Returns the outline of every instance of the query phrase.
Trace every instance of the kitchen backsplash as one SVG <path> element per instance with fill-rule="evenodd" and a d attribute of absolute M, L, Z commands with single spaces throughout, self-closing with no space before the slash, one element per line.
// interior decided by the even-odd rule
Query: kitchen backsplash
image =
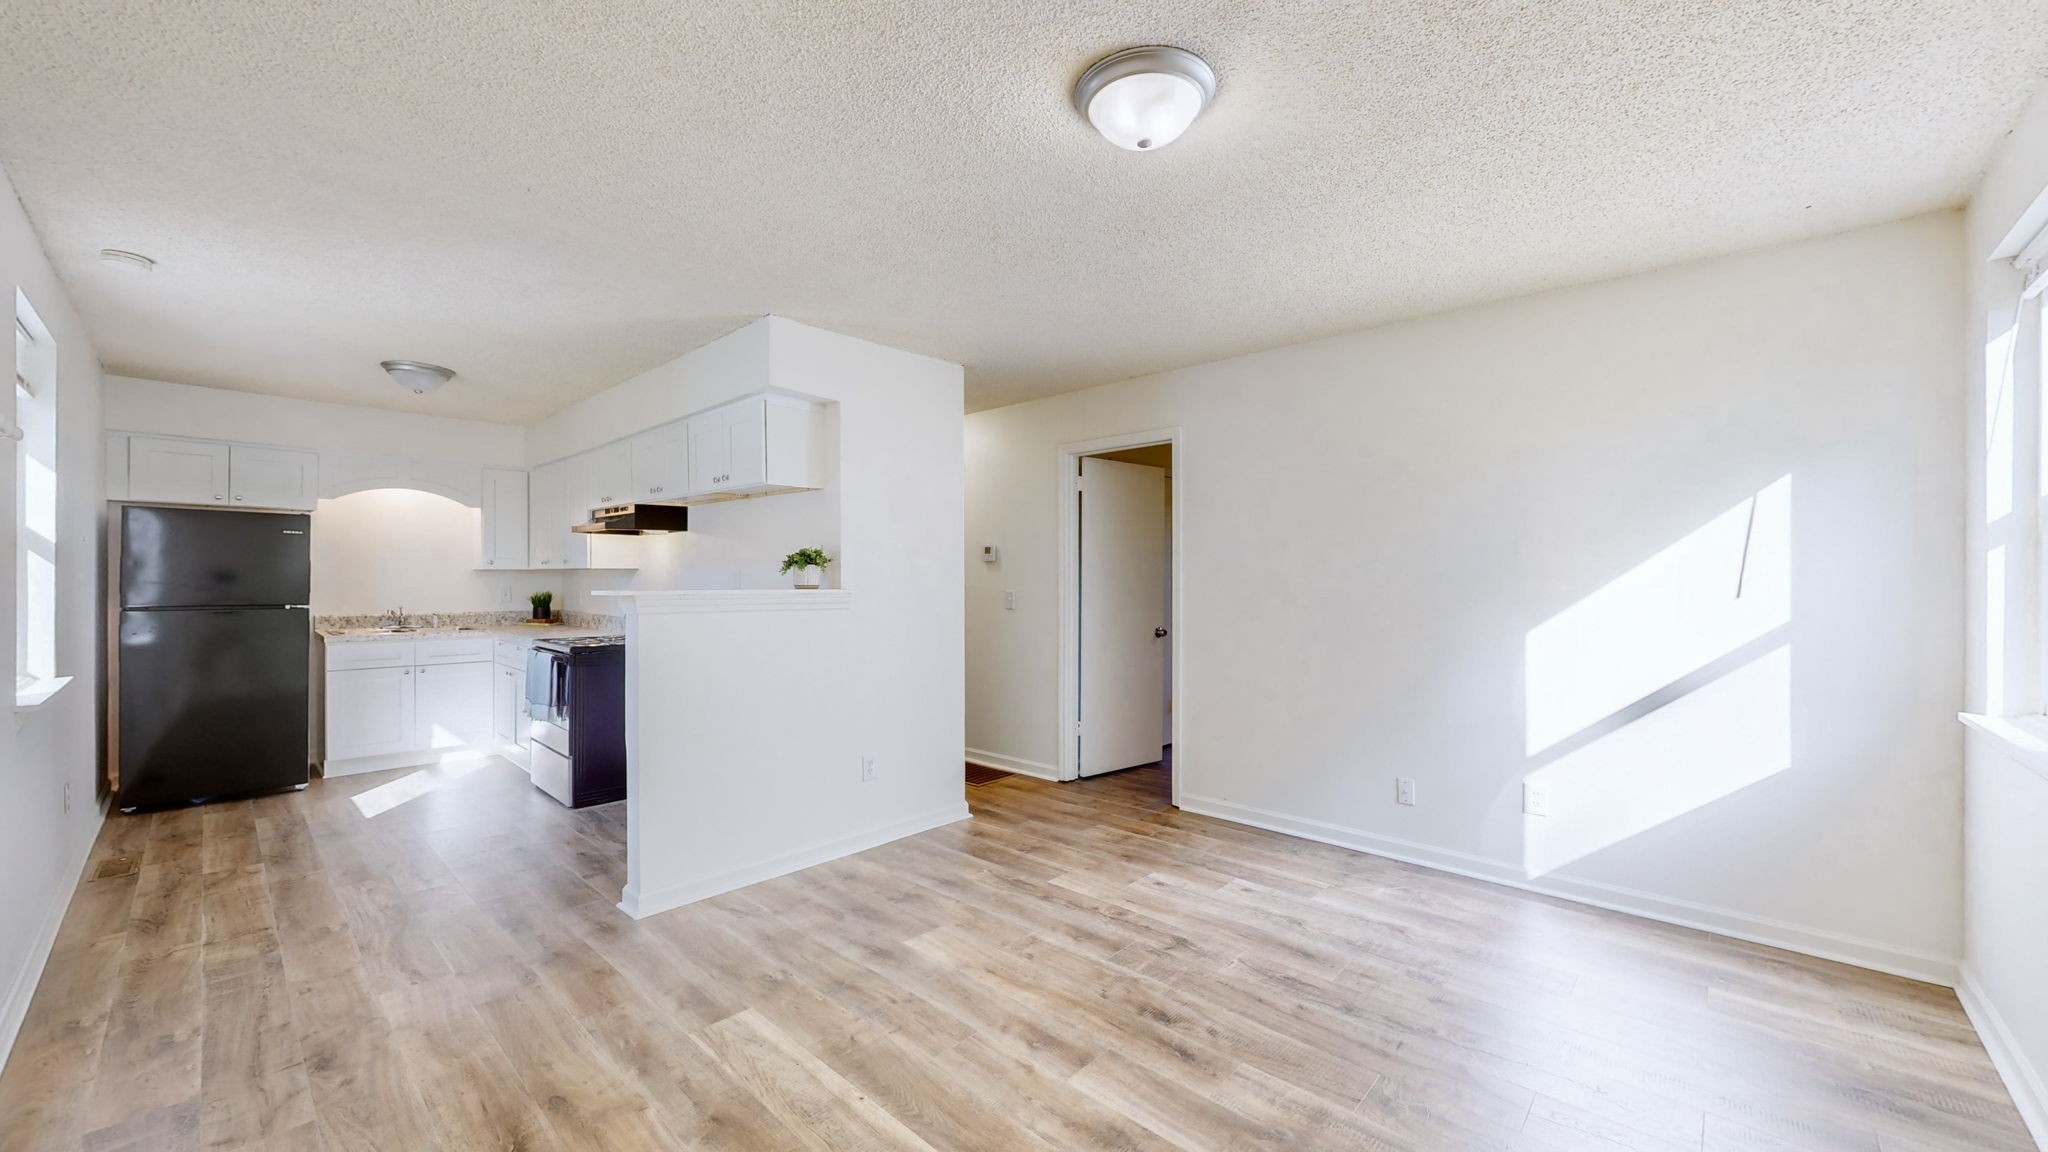
<path fill-rule="evenodd" d="M 520 624 L 530 618 L 530 613 L 519 611 L 490 612 L 406 613 L 406 622 L 416 625 L 436 625 L 444 627 L 482 627 Z M 314 618 L 314 627 L 319 630 L 345 630 L 377 627 L 389 623 L 389 614 L 357 614 L 353 615 L 319 615 Z M 568 610 L 561 613 L 561 623 L 571 627 L 611 632 L 623 632 L 622 616 Z"/>

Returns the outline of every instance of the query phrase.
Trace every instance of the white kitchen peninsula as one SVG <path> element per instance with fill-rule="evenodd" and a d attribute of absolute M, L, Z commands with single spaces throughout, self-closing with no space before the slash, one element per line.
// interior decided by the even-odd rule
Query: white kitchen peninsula
<path fill-rule="evenodd" d="M 874 707 L 872 675 L 864 671 L 861 607 L 853 591 L 729 590 L 606 592 L 623 607 L 627 634 L 628 880 L 619 907 L 639 918 L 968 817 L 953 757 L 945 757 L 946 788 L 893 724 L 891 709 Z"/>

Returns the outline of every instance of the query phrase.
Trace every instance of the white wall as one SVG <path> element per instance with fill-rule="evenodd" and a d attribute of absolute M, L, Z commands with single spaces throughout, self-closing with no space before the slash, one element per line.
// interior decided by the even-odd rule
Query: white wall
<path fill-rule="evenodd" d="M 94 349 L 3 173 L 0 173 L 0 297 L 12 304 L 16 288 L 26 295 L 58 345 L 59 435 L 59 510 L 57 630 L 58 674 L 77 678 L 37 711 L 0 720 L 0 779 L 4 779 L 4 801 L 0 804 L 0 965 L 0 1060 L 10 1048 L 100 820 L 98 757 L 99 711 L 96 690 L 102 650 L 100 580 L 103 555 L 101 415 L 102 372 Z M 17 499 L 11 442 L 0 441 L 0 538 L 10 550 L 15 539 Z M 0 650 L 11 664 L 15 643 L 14 564 L 0 564 Z M 68 785 L 71 798 L 68 814 L 63 800 Z"/>
<path fill-rule="evenodd" d="M 562 594 L 563 573 L 479 571 L 477 552 L 481 529 L 481 511 L 436 494 L 408 489 L 376 489 L 320 501 L 315 513 L 311 550 L 313 612 L 317 615 L 382 613 L 402 606 L 409 615 L 481 611 L 528 611 L 530 593 L 543 590 Z"/>
<path fill-rule="evenodd" d="M 694 508 L 688 535 L 637 542 L 656 554 L 624 582 L 638 590 L 789 588 L 774 569 L 787 551 L 818 543 L 839 558 L 834 581 L 852 597 L 842 612 L 682 609 L 629 622 L 639 740 L 634 758 L 631 909 L 643 914 L 965 815 L 959 758 L 962 745 L 962 373 L 959 367 L 771 317 L 576 406 L 534 428 L 529 448 L 537 460 L 556 458 L 765 386 L 833 401 L 839 456 L 833 482 L 823 491 Z M 876 760 L 877 780 L 859 780 L 861 756 Z M 590 598 L 591 610 L 616 611 L 616 599 Z"/>
<path fill-rule="evenodd" d="M 1960 218 L 1942 214 L 1465 310 L 973 415 L 967 419 L 968 745 L 1027 763 L 1057 764 L 1058 447 L 1065 442 L 1178 426 L 1174 497 L 1181 511 L 1178 777 L 1186 807 L 1936 979 L 1952 977 L 1960 945 L 1959 869 L 1962 481 Z M 1559 747 L 1531 755 L 1525 739 L 1525 642 L 1531 631 L 1790 475 L 1789 618 Z M 1535 818 L 1521 814 L 1522 780 L 1583 745 L 1612 786 Z M 1394 804 L 1396 775 L 1418 780 L 1418 806 Z M 1593 851 L 1540 861 L 1563 833 Z M 989 542 L 1003 549 L 998 567 L 977 559 Z M 1728 553 L 1724 578 L 1732 598 L 1738 555 Z"/>
<path fill-rule="evenodd" d="M 1975 712 L 2031 713 L 2040 711 L 2041 671 L 2034 643 L 2034 607 L 2039 603 L 2037 515 L 2026 499 L 2040 470 L 2039 398 L 2022 392 L 2015 411 L 2017 499 L 1995 534 L 1986 524 L 1985 381 L 1987 336 L 2008 330 L 2014 319 L 2020 277 L 1999 254 L 2048 220 L 2048 94 L 2035 99 L 1995 160 L 1968 209 L 1965 247 L 1969 307 L 1961 355 L 1967 371 L 1968 528 L 1967 707 Z M 1973 734 L 1966 747 L 1963 997 L 2039 1143 L 2048 1149 L 2048 986 L 2048 921 L 2042 897 L 2048 878 L 2048 765 L 1990 737 Z M 2008 557 L 2002 628 L 1987 630 L 1986 556 L 1995 544 L 2004 544 Z"/>
<path fill-rule="evenodd" d="M 111 430 L 218 439 L 326 452 L 393 456 L 494 466 L 521 467 L 524 463 L 525 432 L 519 426 L 422 415 L 111 375 L 106 386 L 105 427 Z"/>

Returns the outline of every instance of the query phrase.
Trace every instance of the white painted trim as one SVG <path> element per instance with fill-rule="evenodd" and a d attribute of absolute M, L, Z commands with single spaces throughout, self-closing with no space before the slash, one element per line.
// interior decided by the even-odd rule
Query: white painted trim
<path fill-rule="evenodd" d="M 915 834 L 970 818 L 965 800 L 936 812 L 895 822 L 786 853 L 756 863 L 732 868 L 692 881 L 643 894 L 628 883 L 617 906 L 635 919 L 640 919 L 744 887 L 864 851 Z"/>
<path fill-rule="evenodd" d="M 2048 716 L 1996 717 L 1965 712 L 1957 714 L 1960 721 L 1968 728 L 1997 741 L 2010 759 L 2036 774 L 2048 779 Z"/>
<path fill-rule="evenodd" d="M 1350 849 L 1500 885 L 1948 987 L 1956 986 L 1960 967 L 1956 958 L 1933 956 L 1876 941 L 1598 882 L 1553 875 L 1531 879 L 1524 869 L 1512 863 L 1203 796 L 1187 795 L 1175 800 L 1186 811 Z"/>
<path fill-rule="evenodd" d="M 1956 988 L 1958 998 L 1979 1035 L 1993 1064 L 2009 1091 L 2038 1148 L 2048 1152 L 2048 1086 L 2017 1043 L 2002 1017 L 1976 980 L 1969 966 L 1964 964 Z"/>
<path fill-rule="evenodd" d="M 1059 780 L 1059 766 L 1024 759 L 1011 757 L 970 747 L 965 749 L 965 760 L 975 765 L 1052 781 Z"/>
<path fill-rule="evenodd" d="M 81 838 L 81 843 L 74 851 L 73 865 L 62 874 L 68 878 L 53 895 L 45 920 L 23 965 L 9 986 L 4 1006 L 0 1006 L 0 1071 L 4 1069 L 42 975 L 49 959 L 71 901 L 82 881 L 105 816 L 102 809 L 100 820 L 93 825 L 92 834 Z"/>
<path fill-rule="evenodd" d="M 665 591 L 601 590 L 592 592 L 591 596 L 616 598 L 624 601 L 628 610 L 644 615 L 664 615 L 703 612 L 848 610 L 851 606 L 851 592 L 843 589 L 796 590 L 792 589 L 724 589 L 720 590 L 669 590 Z"/>
<path fill-rule="evenodd" d="M 319 775 L 323 778 L 337 778 L 403 768 L 432 766 L 447 762 L 458 762 L 477 759 L 499 754 L 495 735 L 482 735 L 457 746 L 426 749 L 415 749 L 321 762 Z"/>
<path fill-rule="evenodd" d="M 1078 714 L 1079 594 L 1079 525 L 1076 509 L 1078 458 L 1093 454 L 1162 443 L 1171 445 L 1174 477 L 1185 477 L 1183 428 L 1177 426 L 1061 444 L 1056 461 L 1060 476 L 1059 597 L 1059 684 L 1057 781 L 1079 780 L 1075 738 Z M 1191 762 L 1182 726 L 1186 642 L 1183 632 L 1184 567 L 1183 563 L 1184 511 L 1188 502 L 1177 484 L 1172 497 L 1171 583 L 1172 597 L 1168 627 L 1172 635 L 1172 654 L 1170 718 L 1175 771 L 1171 775 L 1171 803 L 1180 807 L 1185 766 Z"/>

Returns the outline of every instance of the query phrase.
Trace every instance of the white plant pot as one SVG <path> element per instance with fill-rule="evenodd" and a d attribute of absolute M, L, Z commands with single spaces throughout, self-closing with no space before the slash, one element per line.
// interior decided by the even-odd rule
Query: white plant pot
<path fill-rule="evenodd" d="M 808 590 L 820 588 L 822 581 L 822 571 L 813 565 L 791 571 L 795 588 L 802 590 Z"/>

